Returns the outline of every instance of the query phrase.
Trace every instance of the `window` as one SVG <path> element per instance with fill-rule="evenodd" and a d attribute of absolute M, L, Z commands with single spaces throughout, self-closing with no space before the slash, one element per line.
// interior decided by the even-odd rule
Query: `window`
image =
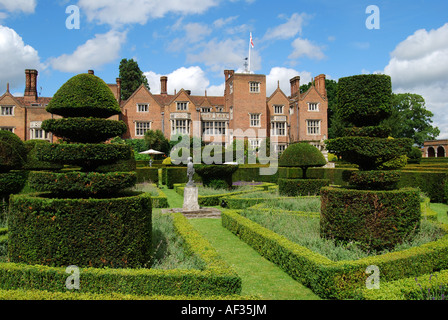
<path fill-rule="evenodd" d="M 189 134 L 189 124 L 188 120 L 175 120 L 173 121 L 172 122 L 172 133 L 175 134 Z"/>
<path fill-rule="evenodd" d="M 210 113 L 211 112 L 211 108 L 209 107 L 207 108 L 202 108 L 201 111 L 203 113 Z"/>
<path fill-rule="evenodd" d="M 135 125 L 136 131 L 136 136 L 137 136 L 141 137 L 145 135 L 145 133 L 151 129 L 151 123 L 149 122 L 136 122 L 136 127 Z"/>
<path fill-rule="evenodd" d="M 320 133 L 320 125 L 321 121 L 319 120 L 307 120 L 307 131 L 308 135 L 319 135 Z"/>
<path fill-rule="evenodd" d="M 14 133 L 14 128 L 12 127 L 0 127 L 0 130 L 3 131 L 8 131 Z"/>
<path fill-rule="evenodd" d="M 10 116 L 14 115 L 14 106 L 1 106 L 1 115 L 4 116 Z"/>
<path fill-rule="evenodd" d="M 203 135 L 212 135 L 213 131 L 213 122 L 207 121 L 206 121 L 202 123 L 202 129 Z"/>
<path fill-rule="evenodd" d="M 249 145 L 251 149 L 255 149 L 259 148 L 261 143 L 261 139 L 249 139 Z"/>
<path fill-rule="evenodd" d="M 286 149 L 286 145 L 282 144 L 278 144 L 280 145 L 276 145 L 275 148 L 275 152 L 280 154 L 284 152 Z"/>
<path fill-rule="evenodd" d="M 308 111 L 319 111 L 319 104 L 317 103 L 308 103 Z"/>
<path fill-rule="evenodd" d="M 147 104 L 137 104 L 137 112 L 149 112 L 149 105 Z"/>
<path fill-rule="evenodd" d="M 210 121 L 206 121 L 202 123 L 202 131 L 204 135 L 225 135 L 226 133 L 226 122 L 222 122 L 218 121 L 214 122 Z"/>
<path fill-rule="evenodd" d="M 253 93 L 259 93 L 260 91 L 260 83 L 258 82 L 250 82 L 250 92 Z"/>
<path fill-rule="evenodd" d="M 188 109 L 188 102 L 177 102 L 177 111 L 187 111 Z"/>
<path fill-rule="evenodd" d="M 261 120 L 260 122 L 261 114 L 250 114 L 250 126 L 253 127 L 260 127 L 261 125 Z"/>
<path fill-rule="evenodd" d="M 43 129 L 37 128 L 32 128 L 31 131 L 31 139 L 43 140 L 47 140 L 48 138 L 48 133 L 46 133 Z"/>
<path fill-rule="evenodd" d="M 274 105 L 274 113 L 277 114 L 283 114 L 283 110 L 284 106 L 282 105 Z"/>
<path fill-rule="evenodd" d="M 214 129 L 215 131 L 215 135 L 225 135 L 226 133 L 226 123 L 224 122 L 216 122 L 214 123 L 215 127 Z"/>
<path fill-rule="evenodd" d="M 271 125 L 271 132 L 273 136 L 286 136 L 286 123 L 284 122 L 272 122 Z"/>
<path fill-rule="evenodd" d="M 233 92 L 233 82 L 230 82 L 229 87 L 229 93 L 232 94 Z"/>

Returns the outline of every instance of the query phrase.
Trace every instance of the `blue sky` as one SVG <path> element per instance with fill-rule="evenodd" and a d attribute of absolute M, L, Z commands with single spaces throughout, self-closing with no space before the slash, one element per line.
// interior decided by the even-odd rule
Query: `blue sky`
<path fill-rule="evenodd" d="M 303 84 L 322 72 L 332 79 L 358 74 L 379 72 L 391 75 L 395 92 L 409 92 L 421 94 L 425 98 L 428 109 L 435 113 L 434 122 L 442 131 L 440 138 L 448 138 L 448 14 L 448 2 L 444 0 L 423 1 L 381 0 L 358 1 L 290 0 L 100 0 L 94 1 L 82 0 L 0 0 L 0 89 L 3 93 L 9 81 L 13 94 L 24 94 L 24 69 L 35 68 L 39 70 L 38 86 L 42 96 L 52 96 L 63 83 L 74 75 L 91 69 L 108 83 L 113 83 L 118 75 L 119 62 L 123 58 L 136 59 L 149 80 L 152 92 L 158 93 L 160 89 L 159 77 L 167 74 L 169 93 L 182 88 L 192 90 L 194 94 L 223 95 L 224 69 L 241 70 L 249 49 L 249 33 L 253 34 L 255 46 L 252 50 L 251 63 L 253 72 L 267 75 L 268 95 L 274 90 L 279 80 L 283 90 L 289 95 L 289 79 L 300 74 Z M 68 15 L 65 9 L 70 5 L 78 6 L 80 15 L 80 29 L 69 29 L 65 26 Z M 376 5 L 379 10 L 379 29 L 368 29 L 365 24 L 371 13 L 365 13 L 368 5 Z"/>

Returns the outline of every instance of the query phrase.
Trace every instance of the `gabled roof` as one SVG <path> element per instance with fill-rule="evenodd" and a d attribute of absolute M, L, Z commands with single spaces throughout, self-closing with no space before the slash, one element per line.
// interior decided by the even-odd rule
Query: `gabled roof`
<path fill-rule="evenodd" d="M 300 95 L 300 100 L 304 100 L 309 93 L 313 90 L 317 92 L 316 93 L 324 100 L 327 100 L 327 98 L 321 95 L 314 85 L 311 85 L 311 86 L 305 93 Z"/>
<path fill-rule="evenodd" d="M 279 86 L 278 86 L 276 90 L 271 94 L 271 96 L 267 98 L 267 102 L 269 102 L 275 95 L 280 94 L 284 96 L 286 100 L 290 100 L 288 96 L 286 96 L 286 94 L 281 90 Z"/>
<path fill-rule="evenodd" d="M 122 106 L 125 106 L 127 103 L 129 101 L 139 92 L 142 90 L 146 91 L 146 93 L 150 96 L 162 107 L 165 104 L 161 104 L 159 100 L 159 99 L 155 98 L 158 96 L 152 94 L 147 88 L 144 84 L 141 84 L 138 89 L 134 91 L 134 92 L 127 100 L 122 102 Z"/>

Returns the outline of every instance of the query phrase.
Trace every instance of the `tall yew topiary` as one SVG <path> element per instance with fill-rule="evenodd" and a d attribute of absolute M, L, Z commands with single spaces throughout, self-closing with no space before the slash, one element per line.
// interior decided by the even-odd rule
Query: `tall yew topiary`
<path fill-rule="evenodd" d="M 53 266 L 74 265 L 81 267 L 143 267 L 149 260 L 151 252 L 151 200 L 148 194 L 125 191 L 134 186 L 137 179 L 132 165 L 127 169 L 125 164 L 134 160 L 132 148 L 126 145 L 106 143 L 108 139 L 121 135 L 127 130 L 126 125 L 122 121 L 106 119 L 120 113 L 120 108 L 111 91 L 103 80 L 91 74 L 80 74 L 67 81 L 57 92 L 46 110 L 63 118 L 43 121 L 42 128 L 61 138 L 64 142 L 57 144 L 42 144 L 36 151 L 36 157 L 39 161 L 79 167 L 79 170 L 65 170 L 56 172 L 44 171 L 34 171 L 29 173 L 29 186 L 42 193 L 12 197 L 9 224 L 9 241 L 8 248 L 11 261 L 24 263 L 49 265 Z"/>
<path fill-rule="evenodd" d="M 336 113 L 347 123 L 351 123 L 353 127 L 345 128 L 344 136 L 326 141 L 327 150 L 341 157 L 345 161 L 358 165 L 360 171 L 354 171 L 349 178 L 350 188 L 322 188 L 321 236 L 348 241 L 359 241 L 368 247 L 377 248 L 391 247 L 414 235 L 419 230 L 420 216 L 419 196 L 417 190 L 396 191 L 400 176 L 399 167 L 405 165 L 401 160 L 412 148 L 412 139 L 395 139 L 389 136 L 391 130 L 381 127 L 380 123 L 391 115 L 392 86 L 390 77 L 386 75 L 359 75 L 340 79 L 338 87 L 338 107 Z"/>

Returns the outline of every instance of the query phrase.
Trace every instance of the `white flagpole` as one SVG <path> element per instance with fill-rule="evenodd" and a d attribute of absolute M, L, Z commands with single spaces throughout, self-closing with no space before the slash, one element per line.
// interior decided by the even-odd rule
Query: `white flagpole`
<path fill-rule="evenodd" d="M 252 39 L 252 33 L 250 33 L 249 49 L 249 59 L 248 57 L 249 63 L 248 71 L 250 74 L 251 66 L 251 55 Z"/>

